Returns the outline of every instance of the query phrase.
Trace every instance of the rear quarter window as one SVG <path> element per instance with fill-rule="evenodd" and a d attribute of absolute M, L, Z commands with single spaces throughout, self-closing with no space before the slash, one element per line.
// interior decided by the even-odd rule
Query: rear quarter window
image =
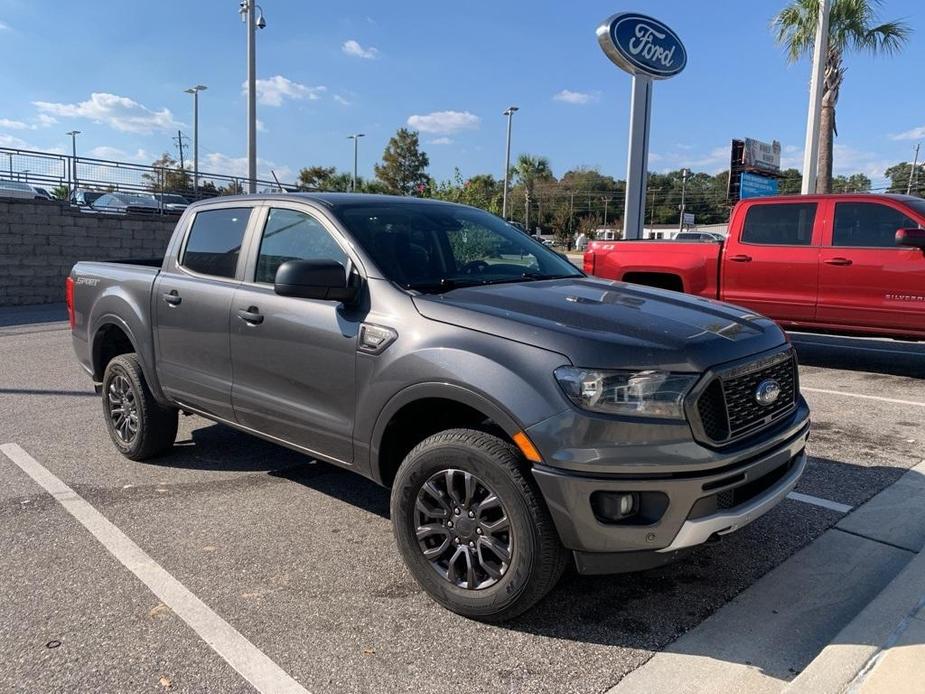
<path fill-rule="evenodd" d="M 180 264 L 191 271 L 206 275 L 231 279 L 235 276 L 242 243 L 251 211 L 250 208 L 223 208 L 212 210 L 204 210 L 197 213 L 195 217 L 187 239 Z"/>
<path fill-rule="evenodd" d="M 747 210 L 741 237 L 741 243 L 761 245 L 780 245 L 807 246 L 811 244 L 817 204 L 813 203 L 754 204 Z"/>

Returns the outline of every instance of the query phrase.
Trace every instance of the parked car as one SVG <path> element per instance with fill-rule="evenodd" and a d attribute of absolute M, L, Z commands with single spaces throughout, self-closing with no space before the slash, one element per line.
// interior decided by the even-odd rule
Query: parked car
<path fill-rule="evenodd" d="M 108 193 L 96 199 L 92 206 L 96 211 L 118 214 L 156 214 L 162 211 L 159 204 L 151 195 L 136 193 L 115 192 L 117 193 Z M 170 212 L 166 208 L 163 212 Z"/>
<path fill-rule="evenodd" d="M 161 193 L 153 193 L 148 195 L 155 203 L 158 206 L 169 212 L 181 212 L 187 208 L 190 203 L 186 198 L 179 194 Z"/>
<path fill-rule="evenodd" d="M 565 259 L 491 214 L 466 206 L 415 198 L 327 193 L 238 196 L 194 203 L 182 215 L 163 259 L 77 263 L 65 285 L 75 355 L 101 393 L 106 427 L 117 450 L 134 461 L 165 453 L 174 445 L 179 411 L 201 415 L 391 486 L 391 517 L 398 547 L 411 574 L 437 602 L 462 615 L 491 622 L 513 617 L 543 598 L 571 562 L 588 575 L 664 565 L 681 551 L 742 528 L 783 500 L 803 473 L 810 414 L 798 388 L 795 353 L 776 324 L 747 310 L 662 290 L 589 278 Z"/>
<path fill-rule="evenodd" d="M 43 197 L 34 190 L 32 186 L 25 182 L 8 180 L 0 180 L 0 198 L 35 199 L 40 199 Z"/>
<path fill-rule="evenodd" d="M 70 193 L 69 200 L 72 205 L 76 205 L 80 207 L 92 207 L 96 200 L 106 194 L 104 191 L 97 191 L 78 189 Z"/>
<path fill-rule="evenodd" d="M 29 184 L 38 198 L 49 200 L 55 200 L 55 198 L 46 188 L 32 184 Z"/>
<path fill-rule="evenodd" d="M 728 238 L 722 243 L 699 244 L 650 241 L 592 242 L 584 256 L 584 271 L 600 277 L 675 290 L 735 303 L 772 318 L 787 328 L 925 340 L 925 199 L 901 195 L 838 194 L 747 199 L 738 203 L 731 214 Z"/>
<path fill-rule="evenodd" d="M 703 241 L 712 242 L 723 241 L 725 237 L 721 234 L 712 232 L 686 231 L 682 231 L 675 236 L 674 240 L 679 241 Z"/>

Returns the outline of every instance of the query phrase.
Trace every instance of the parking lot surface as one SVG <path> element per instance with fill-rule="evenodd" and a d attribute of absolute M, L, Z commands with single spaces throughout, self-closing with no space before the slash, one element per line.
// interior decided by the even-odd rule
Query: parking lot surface
<path fill-rule="evenodd" d="M 549 598 L 515 622 L 496 627 L 466 620 L 436 606 L 423 594 L 400 562 L 389 524 L 387 491 L 350 473 L 193 416 L 183 418 L 174 452 L 147 464 L 127 462 L 110 444 L 92 385 L 75 361 L 60 306 L 36 311 L 0 311 L 0 444 L 15 443 L 76 493 L 268 659 L 310 692 L 481 691 L 530 692 L 601 692 L 610 687 L 844 517 L 844 508 L 860 505 L 922 460 L 925 428 L 925 345 L 810 335 L 793 335 L 801 361 L 801 386 L 813 409 L 814 431 L 809 443 L 810 464 L 796 492 L 834 504 L 789 500 L 725 541 L 696 550 L 669 567 L 633 575 L 586 577 L 568 574 Z M 0 629 L 0 691 L 254 691 L 250 683 L 132 573 L 54 498 L 9 459 L 0 455 L 0 587 L 4 606 Z"/>

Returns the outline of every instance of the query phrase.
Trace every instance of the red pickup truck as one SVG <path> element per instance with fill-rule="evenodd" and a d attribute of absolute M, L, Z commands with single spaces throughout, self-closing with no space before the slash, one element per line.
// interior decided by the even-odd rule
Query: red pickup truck
<path fill-rule="evenodd" d="M 889 194 L 845 194 L 759 198 L 739 202 L 731 213 L 728 237 L 724 242 L 680 241 L 592 241 L 584 257 L 584 271 L 595 276 L 676 290 L 737 304 L 770 317 L 788 328 L 925 340 L 925 199 Z"/>

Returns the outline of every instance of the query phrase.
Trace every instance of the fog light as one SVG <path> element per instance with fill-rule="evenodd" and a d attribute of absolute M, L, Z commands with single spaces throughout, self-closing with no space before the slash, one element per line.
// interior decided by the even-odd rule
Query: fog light
<path fill-rule="evenodd" d="M 624 520 L 639 512 L 639 495 L 635 492 L 605 492 L 599 491 L 592 494 L 592 505 L 595 513 L 600 519 L 611 522 Z"/>

